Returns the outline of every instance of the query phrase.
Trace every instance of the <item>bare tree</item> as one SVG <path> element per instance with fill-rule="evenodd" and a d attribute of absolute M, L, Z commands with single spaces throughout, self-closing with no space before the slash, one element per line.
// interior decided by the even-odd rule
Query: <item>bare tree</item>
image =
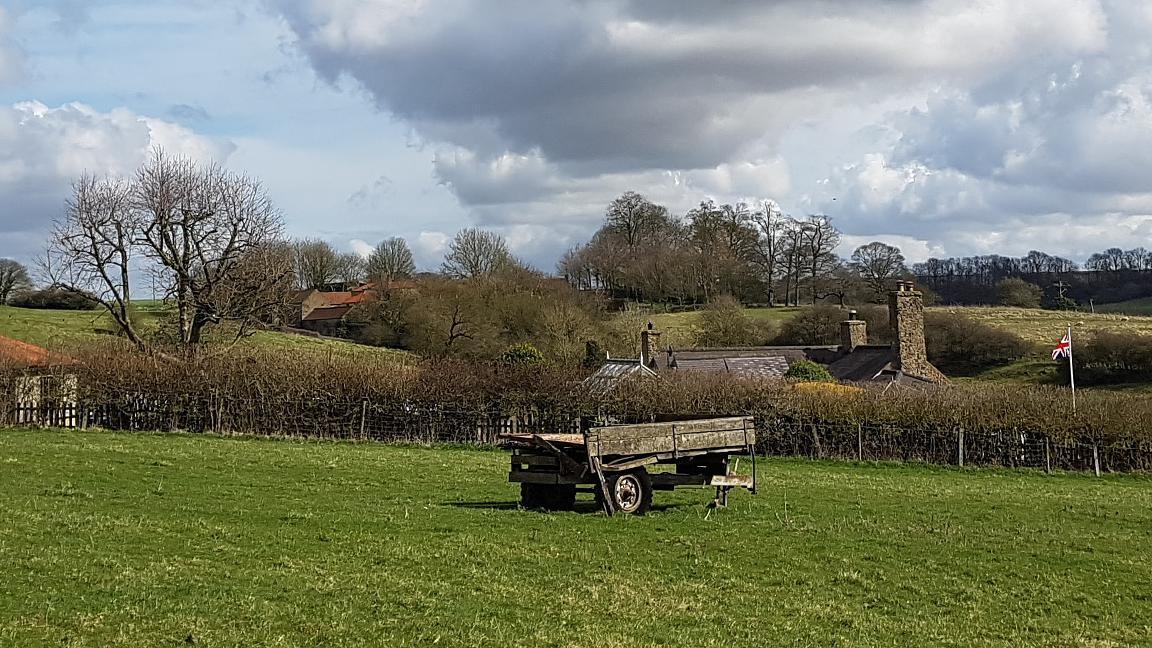
<path fill-rule="evenodd" d="M 365 259 L 354 253 L 349 252 L 338 255 L 336 264 L 335 275 L 338 281 L 346 285 L 356 284 L 363 280 L 366 272 L 366 266 Z"/>
<path fill-rule="evenodd" d="M 369 278 L 386 282 L 394 280 L 410 278 L 415 273 L 415 266 L 412 253 L 404 238 L 393 237 L 379 243 L 368 258 L 366 271 Z"/>
<path fill-rule="evenodd" d="M 133 185 L 125 180 L 101 179 L 84 175 L 73 184 L 72 193 L 67 201 L 64 219 L 56 223 L 50 237 L 49 248 L 43 259 L 43 270 L 53 284 L 75 293 L 93 296 L 113 319 L 126 338 L 142 349 L 146 344 L 133 323 L 130 310 L 132 295 L 130 278 L 136 245 L 135 240 L 140 228 L 140 215 L 133 205 Z"/>
<path fill-rule="evenodd" d="M 295 264 L 299 285 L 304 288 L 319 289 L 337 281 L 340 270 L 339 254 L 328 242 L 312 239 L 308 239 L 294 242 Z"/>
<path fill-rule="evenodd" d="M 667 218 L 667 208 L 652 203 L 636 192 L 628 191 L 611 203 L 606 212 L 607 226 L 621 237 L 628 248 L 634 248 L 642 244 L 646 235 L 659 228 Z"/>
<path fill-rule="evenodd" d="M 813 305 L 819 300 L 818 281 L 822 275 L 830 274 L 841 262 L 834 252 L 841 239 L 840 232 L 833 226 L 830 218 L 823 215 L 811 215 L 800 224 L 801 239 Z"/>
<path fill-rule="evenodd" d="M 19 293 L 32 287 L 32 283 L 27 268 L 22 264 L 12 259 L 2 258 L 0 262 L 0 305 L 8 302 L 10 298 Z"/>
<path fill-rule="evenodd" d="M 774 201 L 766 200 L 761 203 L 760 209 L 753 213 L 751 219 L 757 231 L 757 238 L 754 248 L 755 263 L 760 269 L 767 288 L 770 304 L 774 303 L 776 278 L 779 266 L 783 260 L 787 242 L 785 234 L 786 225 L 788 221 Z"/>
<path fill-rule="evenodd" d="M 856 248 L 851 257 L 851 265 L 863 279 L 873 294 L 876 301 L 880 302 L 884 300 L 890 282 L 908 273 L 904 257 L 899 248 L 879 241 L 874 241 Z"/>
<path fill-rule="evenodd" d="M 445 274 L 458 278 L 476 278 L 490 276 L 514 262 L 503 238 L 495 233 L 476 228 L 470 228 L 459 231 L 449 245 L 449 250 L 441 267 Z"/>
<path fill-rule="evenodd" d="M 216 165 L 202 167 L 186 158 L 172 158 L 158 150 L 136 174 L 134 200 L 141 222 L 138 241 L 145 257 L 153 261 L 165 285 L 166 297 L 176 308 L 179 343 L 186 346 L 199 344 L 205 327 L 237 316 L 218 308 L 217 292 L 225 287 L 245 255 L 262 245 L 278 240 L 282 227 L 280 216 L 260 182 L 246 176 L 232 173 Z"/>

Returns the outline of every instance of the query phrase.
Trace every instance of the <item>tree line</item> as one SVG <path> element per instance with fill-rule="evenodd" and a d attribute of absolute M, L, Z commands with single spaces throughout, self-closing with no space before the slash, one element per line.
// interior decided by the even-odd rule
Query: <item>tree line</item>
<path fill-rule="evenodd" d="M 680 217 L 634 192 L 627 192 L 608 205 L 604 222 L 588 242 L 567 252 L 558 263 L 561 274 L 576 288 L 601 291 L 620 298 L 653 302 L 706 303 L 721 295 L 730 295 L 745 303 L 797 305 L 831 299 L 842 303 L 859 299 L 870 301 L 883 294 L 891 280 L 908 274 L 900 249 L 878 242 L 859 247 L 848 260 L 835 253 L 843 237 L 827 215 L 811 215 L 801 218 L 786 216 L 771 199 L 750 203 L 720 204 L 706 200 Z"/>

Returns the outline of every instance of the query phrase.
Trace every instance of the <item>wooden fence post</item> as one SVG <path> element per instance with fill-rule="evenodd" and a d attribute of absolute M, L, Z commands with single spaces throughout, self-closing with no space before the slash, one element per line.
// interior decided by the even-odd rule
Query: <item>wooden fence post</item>
<path fill-rule="evenodd" d="M 1051 473 L 1051 462 L 1050 443 L 1050 439 L 1045 435 L 1044 445 L 1045 465 L 1046 473 Z"/>
<path fill-rule="evenodd" d="M 1098 443 L 1094 441 L 1092 451 L 1093 449 L 1093 458 L 1094 470 L 1095 476 L 1099 477 L 1101 474 L 1099 457 L 1098 448 Z"/>
<path fill-rule="evenodd" d="M 862 462 L 862 424 L 857 423 L 857 460 Z"/>
<path fill-rule="evenodd" d="M 965 458 L 964 435 L 963 427 L 958 428 L 958 449 L 957 453 L 958 461 L 958 466 L 963 467 Z"/>
<path fill-rule="evenodd" d="M 368 400 L 366 398 L 362 400 L 361 406 L 360 427 L 360 439 L 365 440 L 366 438 L 365 433 L 368 404 Z"/>

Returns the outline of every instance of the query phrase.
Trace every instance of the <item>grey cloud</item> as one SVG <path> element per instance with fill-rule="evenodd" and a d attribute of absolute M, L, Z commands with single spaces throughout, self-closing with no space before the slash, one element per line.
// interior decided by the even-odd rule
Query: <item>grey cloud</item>
<path fill-rule="evenodd" d="M 473 0 L 372 0 L 358 3 L 318 0 L 268 0 L 284 14 L 316 70 L 331 80 L 355 79 L 380 107 L 408 123 L 437 153 L 433 170 L 481 223 L 530 233 L 547 224 L 590 231 L 610 198 L 626 189 L 640 190 L 678 210 L 705 196 L 729 199 L 770 194 L 798 210 L 830 212 L 850 235 L 908 235 L 935 250 L 1041 235 L 1033 224 L 1080 221 L 1097 227 L 1077 230 L 1080 240 L 1106 239 L 1108 223 L 1138 233 L 1152 193 L 1152 67 L 1145 44 L 1152 16 L 1142 0 L 865 0 L 693 2 L 689 0 L 603 0 L 484 2 Z M 814 159 L 836 166 L 817 190 L 809 188 L 814 178 L 789 179 L 789 159 L 766 171 L 778 155 L 777 142 L 799 126 L 892 134 L 871 155 L 845 165 L 835 151 L 799 151 L 799 167 L 810 168 Z M 759 166 L 750 174 L 739 166 L 751 160 Z"/>
<path fill-rule="evenodd" d="M 211 120 L 211 116 L 203 106 L 186 104 L 181 103 L 173 105 L 168 109 L 167 114 L 171 117 L 179 121 L 186 122 L 203 122 Z"/>

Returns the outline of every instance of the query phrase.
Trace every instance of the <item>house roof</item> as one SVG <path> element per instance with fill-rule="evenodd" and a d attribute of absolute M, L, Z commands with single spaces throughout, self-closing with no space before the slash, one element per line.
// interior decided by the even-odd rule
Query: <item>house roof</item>
<path fill-rule="evenodd" d="M 12 363 L 22 367 L 35 368 L 72 364 L 76 361 L 69 357 L 29 343 L 2 336 L 0 336 L 0 361 Z"/>
<path fill-rule="evenodd" d="M 582 382 L 591 391 L 602 394 L 612 391 L 625 380 L 635 376 L 655 377 L 657 374 L 651 369 L 641 364 L 639 359 L 609 359 L 591 375 Z"/>
<path fill-rule="evenodd" d="M 828 365 L 829 372 L 838 380 L 854 382 L 859 382 L 873 380 L 885 373 L 895 371 L 898 364 L 899 356 L 897 350 L 889 346 L 863 345 L 857 347 L 850 352 Z"/>
<path fill-rule="evenodd" d="M 301 321 L 319 321 L 338 320 L 343 318 L 353 307 L 353 305 L 341 305 L 337 306 L 326 306 L 314 308 L 305 315 Z"/>

